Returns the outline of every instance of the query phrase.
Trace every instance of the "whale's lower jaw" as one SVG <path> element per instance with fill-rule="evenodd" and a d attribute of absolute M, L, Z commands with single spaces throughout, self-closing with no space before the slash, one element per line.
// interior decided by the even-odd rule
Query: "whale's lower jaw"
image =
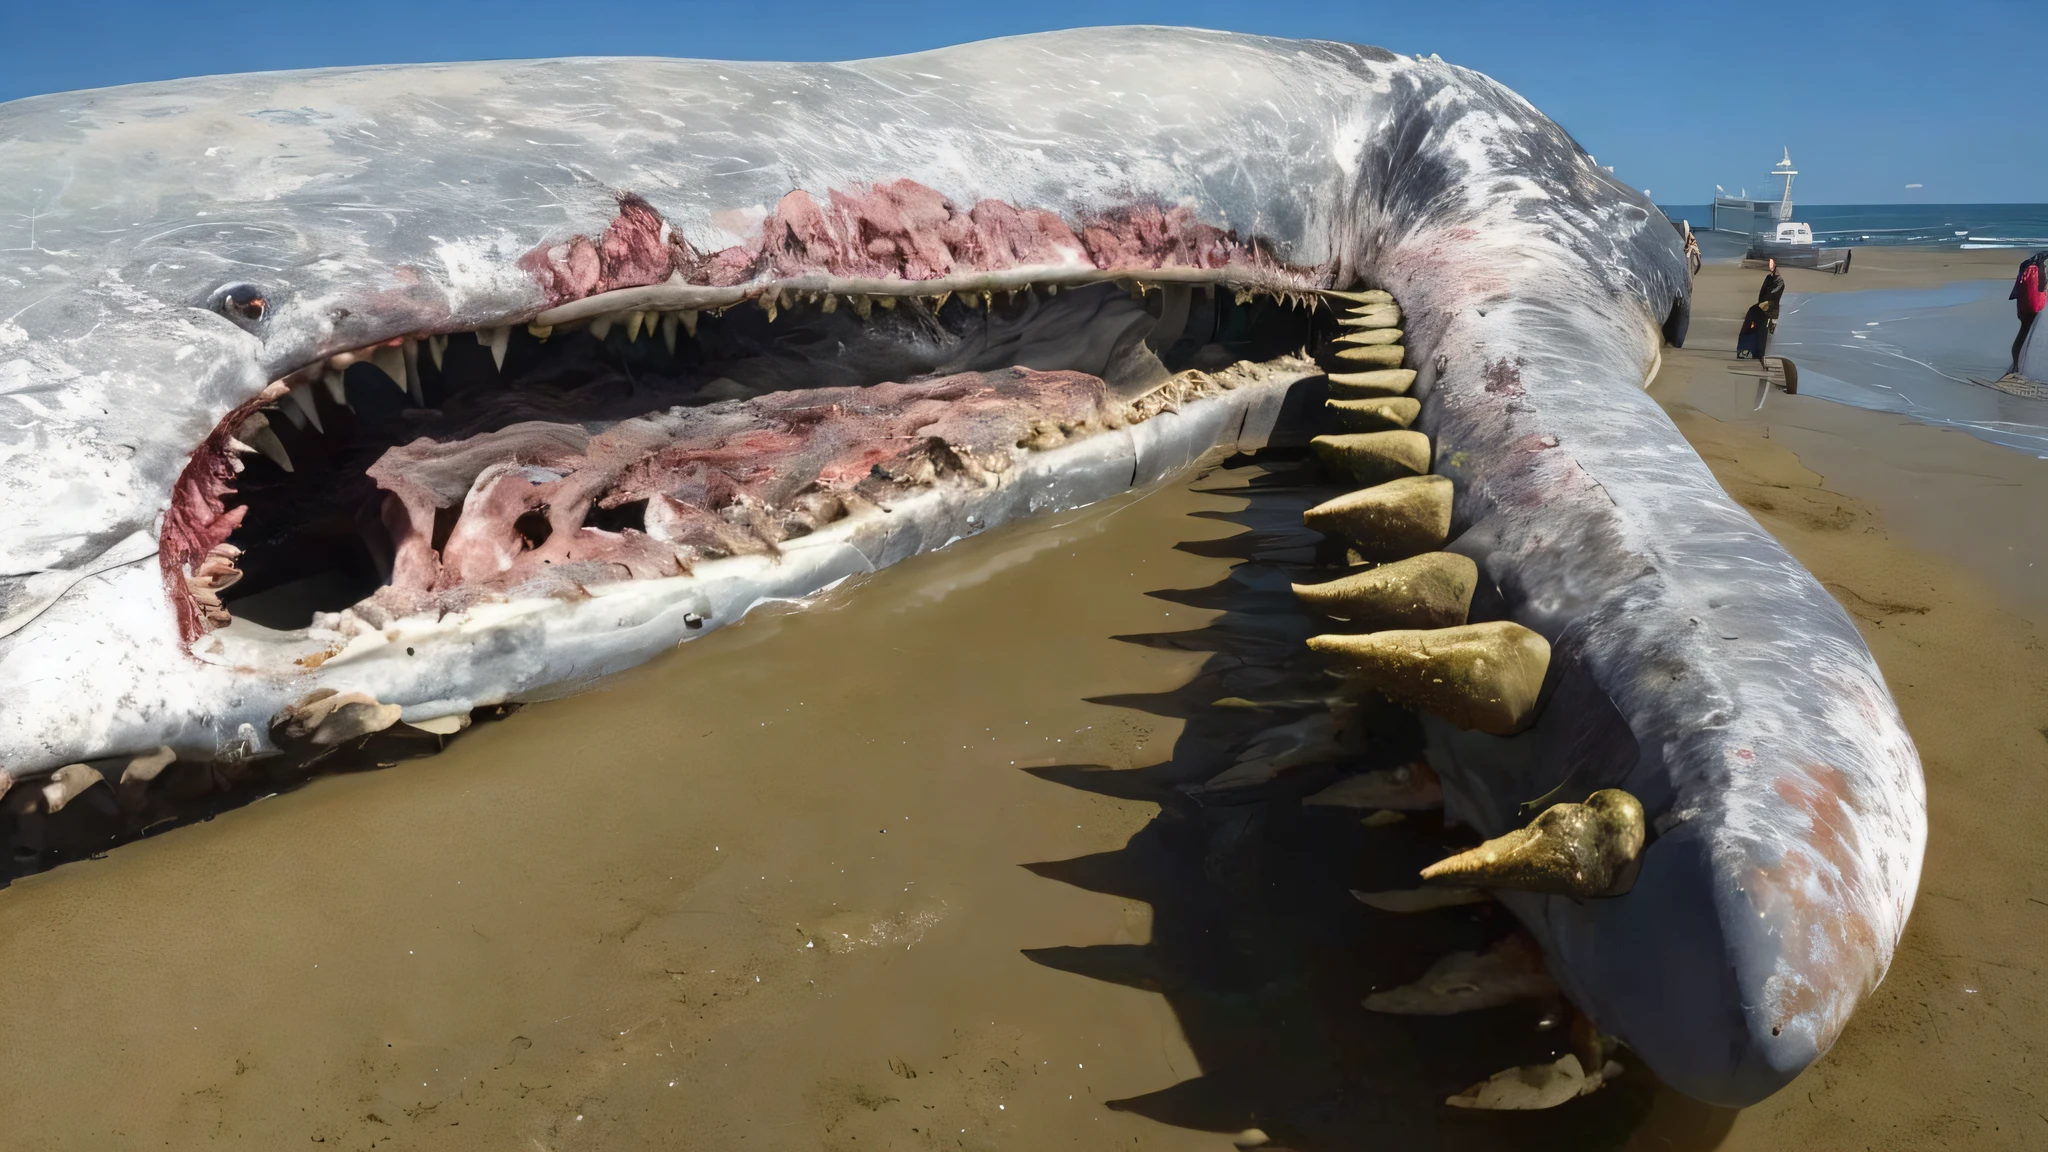
<path fill-rule="evenodd" d="M 311 640 L 322 659 L 306 660 L 304 638 L 277 644 L 278 633 L 232 626 L 213 635 L 221 645 L 207 660 L 229 666 L 282 665 L 284 657 L 317 667 L 293 692 L 319 685 L 402 703 L 408 723 L 465 714 L 478 707 L 573 689 L 738 620 L 763 602 L 804 600 L 839 583 L 1019 519 L 1080 507 L 1172 477 L 1212 448 L 1250 452 L 1294 435 L 1321 399 L 1320 370 L 1310 361 L 1284 359 L 1215 373 L 1219 385 L 1135 424 L 1099 432 L 1060 447 L 1021 455 L 1014 467 L 983 480 L 949 479 L 782 543 L 776 555 L 741 555 L 703 562 L 686 574 L 592 585 L 586 598 L 507 598 L 448 616 L 433 612 L 389 619 L 379 626 Z M 446 667 L 461 660 L 477 667 L 458 697 L 446 694 Z M 236 723 L 261 722 L 288 700 L 272 697 Z"/>
<path fill-rule="evenodd" d="M 554 583 L 513 585 L 459 607 L 431 598 L 409 613 L 388 592 L 341 612 L 317 614 L 314 626 L 279 630 L 237 617 L 206 631 L 162 668 L 141 660 L 97 668 L 88 690 L 23 700 L 69 739 L 62 746 L 13 748 L 7 759 L 11 781 L 34 781 L 70 760 L 112 761 L 162 745 L 186 761 L 231 763 L 275 753 L 273 728 L 282 710 L 325 689 L 397 704 L 408 724 L 464 717 L 478 707 L 561 694 L 738 620 L 759 603 L 806 599 L 841 582 L 1021 518 L 1078 507 L 1170 477 L 1213 448 L 1250 451 L 1302 436 L 1324 394 L 1314 361 L 1284 356 L 1172 377 L 1123 407 L 1116 426 L 1081 430 L 1049 448 L 1016 448 L 972 474 L 942 474 L 881 501 L 848 506 L 832 521 L 763 549 L 700 559 L 685 571 L 589 581 L 568 594 Z M 171 628 L 150 562 L 109 573 L 100 605 L 90 595 L 58 604 L 49 623 L 71 628 L 81 615 L 114 611 L 109 628 L 147 633 Z"/>

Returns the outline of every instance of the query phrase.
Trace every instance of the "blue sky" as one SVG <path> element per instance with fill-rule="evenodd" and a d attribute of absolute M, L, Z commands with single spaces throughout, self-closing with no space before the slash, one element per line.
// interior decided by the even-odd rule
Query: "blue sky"
<path fill-rule="evenodd" d="M 329 3 L 0 0 L 0 101 L 47 92 L 210 73 L 391 62 L 595 54 L 633 54 L 762 59 L 840 59 L 905 52 L 990 36 L 1103 23 L 1168 23 L 1370 43 L 1409 53 L 1433 53 L 1500 78 L 1565 126 L 1599 160 L 1664 204 L 1702 204 L 1717 184 L 1762 193 L 1782 145 L 1793 150 L 1802 202 L 2048 202 L 2048 0 L 1945 0 L 1940 4 L 1836 0 L 1754 4 L 1499 3 L 1492 0 L 1320 3 L 1273 0 L 995 4 L 885 0 L 609 4 L 350 0 Z"/>

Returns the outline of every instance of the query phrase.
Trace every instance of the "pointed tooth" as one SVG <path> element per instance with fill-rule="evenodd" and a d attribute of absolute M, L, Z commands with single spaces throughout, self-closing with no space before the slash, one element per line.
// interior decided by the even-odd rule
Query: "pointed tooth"
<path fill-rule="evenodd" d="M 231 436 L 226 443 L 230 452 L 239 455 L 251 455 L 257 452 L 256 448 L 239 438 Z"/>
<path fill-rule="evenodd" d="M 696 337 L 699 314 L 696 310 L 686 310 L 680 313 L 682 327 L 685 333 L 692 339 Z"/>
<path fill-rule="evenodd" d="M 448 343 L 448 337 L 444 334 L 429 336 L 428 341 L 432 362 L 438 371 L 442 370 L 445 353 Z"/>
<path fill-rule="evenodd" d="M 1394 299 L 1391 294 L 1383 290 L 1371 289 L 1355 292 L 1327 290 L 1321 294 L 1328 297 L 1358 305 L 1392 304 Z"/>
<path fill-rule="evenodd" d="M 1425 868 L 1421 874 L 1426 881 L 1444 880 L 1461 886 L 1505 888 L 1573 896 L 1582 899 L 1622 895 L 1632 887 L 1645 840 L 1646 818 L 1641 803 L 1631 794 L 1618 788 L 1593 792 L 1583 804 L 1557 804 L 1545 810 L 1528 825 Z"/>
<path fill-rule="evenodd" d="M 308 422 L 303 412 L 295 405 L 266 407 L 265 411 L 280 416 L 296 430 L 302 431 L 306 426 Z"/>
<path fill-rule="evenodd" d="M 502 372 L 506 355 L 509 345 L 509 327 L 498 326 L 478 330 L 477 335 L 478 342 L 489 348 L 497 369 Z"/>
<path fill-rule="evenodd" d="M 660 330 L 662 340 L 670 356 L 674 356 L 677 344 L 679 321 L 679 314 L 673 311 L 661 313 Z"/>
<path fill-rule="evenodd" d="M 406 389 L 414 404 L 419 407 L 426 407 L 419 363 L 418 341 L 413 339 L 407 339 L 402 346 Z"/>
<path fill-rule="evenodd" d="M 638 311 L 632 311 L 626 314 L 625 328 L 627 342 L 632 343 L 637 341 L 640 336 L 645 318 L 645 313 Z"/>
<path fill-rule="evenodd" d="M 604 314 L 593 318 L 588 325 L 588 331 L 594 339 L 601 342 L 607 339 L 617 317 L 611 314 Z"/>
<path fill-rule="evenodd" d="M 858 317 L 863 320 L 867 320 L 871 315 L 873 302 L 869 296 L 862 294 L 857 294 L 849 297 L 849 302 Z"/>
<path fill-rule="evenodd" d="M 950 291 L 938 294 L 933 305 L 933 310 L 935 313 L 942 309 L 952 294 Z"/>
<path fill-rule="evenodd" d="M 838 304 L 838 298 L 835 294 L 827 293 L 823 297 L 820 303 L 821 312 L 829 314 L 836 311 Z"/>
<path fill-rule="evenodd" d="M 312 385 L 308 383 L 302 383 L 293 386 L 288 394 L 289 400 L 312 426 L 318 431 L 324 434 L 324 425 L 319 415 Z"/>
<path fill-rule="evenodd" d="M 322 374 L 321 381 L 332 401 L 338 406 L 347 406 L 345 383 L 345 374 L 341 371 L 330 367 Z"/>
<path fill-rule="evenodd" d="M 402 348 L 397 346 L 379 346 L 370 357 L 372 362 L 399 391 L 404 392 L 406 375 L 404 353 Z"/>
<path fill-rule="evenodd" d="M 1492 621 L 1431 630 L 1388 630 L 1365 635 L 1326 635 L 1309 638 L 1309 649 L 1332 657 L 1342 667 L 1353 689 L 1377 692 L 1418 707 L 1459 728 L 1506 737 L 1524 730 L 1535 720 L 1539 695 L 1551 656 L 1550 644 L 1539 634 L 1512 621 Z"/>
<path fill-rule="evenodd" d="M 244 422 L 233 439 L 241 441 L 270 460 L 287 473 L 294 471 L 293 465 L 282 442 L 259 413 Z"/>

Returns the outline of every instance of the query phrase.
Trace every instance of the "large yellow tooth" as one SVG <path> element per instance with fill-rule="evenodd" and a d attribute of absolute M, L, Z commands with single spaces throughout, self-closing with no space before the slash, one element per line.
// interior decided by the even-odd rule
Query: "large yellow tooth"
<path fill-rule="evenodd" d="M 1346 301 L 1356 305 L 1388 304 L 1393 302 L 1393 297 L 1389 292 L 1377 289 L 1370 289 L 1359 291 L 1343 291 L 1325 290 L 1322 295 Z"/>
<path fill-rule="evenodd" d="M 588 331 L 594 339 L 601 342 L 606 339 L 614 324 L 616 317 L 611 314 L 604 314 L 593 318 L 588 325 Z"/>
<path fill-rule="evenodd" d="M 1446 478 L 1429 474 L 1397 479 L 1340 496 L 1309 509 L 1302 516 L 1307 527 L 1327 535 L 1356 542 L 1360 554 L 1373 561 L 1403 559 L 1440 548 L 1447 539 L 1451 523 L 1454 485 Z"/>
<path fill-rule="evenodd" d="M 1353 625 L 1367 631 L 1449 627 L 1465 623 L 1478 578 L 1477 565 L 1468 557 L 1446 552 L 1428 552 L 1325 583 L 1292 586 L 1295 595 L 1314 609 L 1349 620 Z"/>
<path fill-rule="evenodd" d="M 628 343 L 636 342 L 640 335 L 645 316 L 642 311 L 631 311 L 626 314 L 625 324 L 626 338 Z"/>
<path fill-rule="evenodd" d="M 432 361 L 438 371 L 442 370 L 448 338 L 445 334 L 438 334 L 428 337 L 428 344 Z"/>
<path fill-rule="evenodd" d="M 1408 428 L 1420 414 L 1420 402 L 1414 398 L 1398 396 L 1351 400 L 1328 400 L 1325 405 L 1339 429 L 1346 432 L 1368 432 Z"/>
<path fill-rule="evenodd" d="M 1592 793 L 1583 804 L 1554 804 L 1528 825 L 1422 869 L 1423 879 L 1469 887 L 1506 888 L 1587 899 L 1623 895 L 1633 886 L 1646 836 L 1646 817 L 1640 801 L 1621 789 L 1605 789 Z"/>
<path fill-rule="evenodd" d="M 1352 331 L 1336 338 L 1333 342 L 1340 345 L 1369 346 L 1401 343 L 1404 333 L 1400 328 L 1378 328 Z"/>
<path fill-rule="evenodd" d="M 1342 360 L 1388 368 L 1399 367 L 1405 358 L 1405 347 L 1400 345 L 1381 345 L 1366 347 L 1347 347 L 1334 352 L 1335 357 Z"/>
<path fill-rule="evenodd" d="M 1511 621 L 1493 621 L 1441 629 L 1385 631 L 1361 636 L 1324 635 L 1309 639 L 1309 648 L 1331 656 L 1344 668 L 1354 688 L 1378 692 L 1423 709 L 1455 726 L 1501 736 L 1516 734 L 1532 722 L 1550 655 L 1550 645 L 1541 635 Z"/>
<path fill-rule="evenodd" d="M 1416 370 L 1397 368 L 1350 373 L 1331 373 L 1328 377 L 1330 397 L 1340 399 L 1363 399 L 1384 396 L 1399 395 L 1408 391 L 1416 376 Z"/>
<path fill-rule="evenodd" d="M 676 351 L 679 322 L 678 313 L 672 311 L 661 313 L 660 327 L 661 337 L 668 353 L 673 357 Z"/>
<path fill-rule="evenodd" d="M 1419 431 L 1398 431 L 1316 436 L 1311 441 L 1311 447 L 1326 466 L 1363 484 L 1373 484 L 1428 472 L 1432 463 L 1429 438 Z"/>
<path fill-rule="evenodd" d="M 1397 309 L 1389 307 L 1362 309 L 1338 318 L 1338 326 L 1349 329 L 1374 329 L 1399 327 L 1402 321 L 1401 312 Z"/>
<path fill-rule="evenodd" d="M 682 327 L 687 335 L 693 340 L 696 336 L 699 313 L 694 310 L 686 310 L 680 313 Z"/>

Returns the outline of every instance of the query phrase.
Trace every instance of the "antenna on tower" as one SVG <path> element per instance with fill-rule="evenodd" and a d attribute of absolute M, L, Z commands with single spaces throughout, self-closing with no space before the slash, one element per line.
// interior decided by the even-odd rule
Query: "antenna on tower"
<path fill-rule="evenodd" d="M 1774 211 L 1775 219 L 1781 223 L 1791 219 L 1793 212 L 1792 190 L 1794 178 L 1799 174 L 1793 167 L 1789 154 L 1789 147 L 1784 147 L 1783 159 L 1772 169 L 1771 178 L 1783 178 L 1784 184 L 1781 199 Z"/>

